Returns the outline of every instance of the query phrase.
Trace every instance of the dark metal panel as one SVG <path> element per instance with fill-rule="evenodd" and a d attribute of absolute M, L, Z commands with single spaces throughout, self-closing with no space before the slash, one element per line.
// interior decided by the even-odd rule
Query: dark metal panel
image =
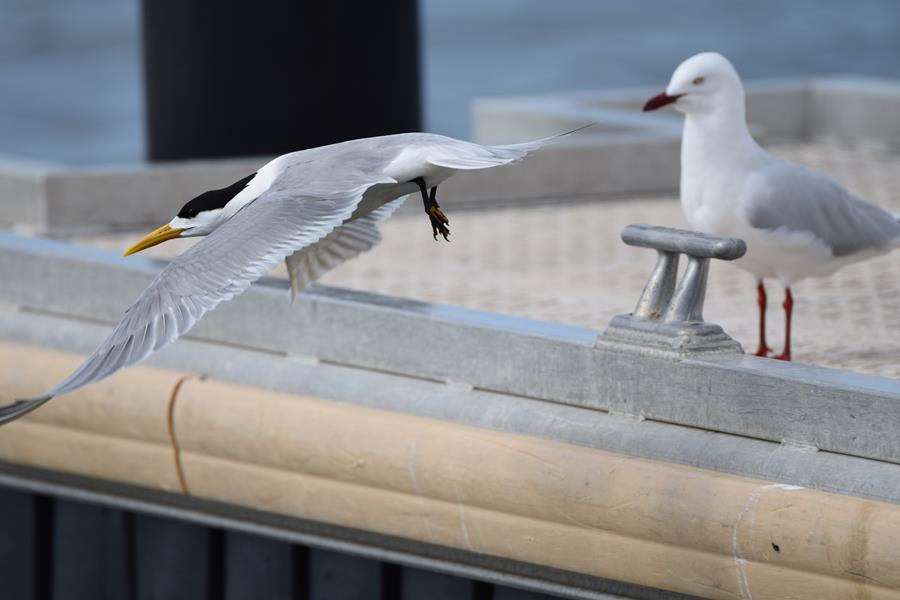
<path fill-rule="evenodd" d="M 34 535 L 35 504 L 33 495 L 0 488 L 0 579 L 3 583 L 3 596 L 25 599 L 36 598 L 36 547 Z"/>
<path fill-rule="evenodd" d="M 33 554 L 34 596 L 35 600 L 52 599 L 53 582 L 52 577 L 52 566 L 55 559 L 53 551 L 54 511 L 55 500 L 52 496 L 35 495 L 32 499 L 34 509 L 31 533 L 33 540 Z"/>
<path fill-rule="evenodd" d="M 308 600 L 310 589 L 310 561 L 309 557 L 310 551 L 308 547 L 294 544 L 292 547 L 292 582 L 294 594 L 294 600 Z"/>
<path fill-rule="evenodd" d="M 215 597 L 216 577 L 222 573 L 215 573 L 215 531 L 178 521 L 170 520 L 144 515 L 135 515 L 135 577 L 136 599 L 141 600 L 195 600 Z"/>
<path fill-rule="evenodd" d="M 467 579 L 411 567 L 403 568 L 402 587 L 402 600 L 488 600 L 491 596 L 483 594 L 476 599 L 475 590 L 476 584 Z M 489 584 L 484 584 L 489 588 Z"/>
<path fill-rule="evenodd" d="M 131 596 L 131 538 L 130 531 L 131 519 L 123 512 L 88 504 L 61 499 L 55 502 L 55 523 L 53 535 L 53 597 L 62 600 L 116 600 Z"/>
<path fill-rule="evenodd" d="M 554 600 L 560 597 L 541 593 L 503 586 L 496 586 L 493 595 L 493 600 Z"/>
<path fill-rule="evenodd" d="M 218 0 L 214 3 L 179 0 L 144 0 L 142 14 L 148 153 L 150 160 L 173 160 L 203 157 L 272 155 L 354 138 L 420 129 L 420 78 L 417 0 L 395 0 L 391 3 L 342 1 Z"/>
<path fill-rule="evenodd" d="M 493 600 L 494 585 L 490 583 L 482 581 L 472 581 L 472 589 L 471 600 Z"/>
<path fill-rule="evenodd" d="M 380 598 L 383 600 L 401 599 L 403 587 L 404 570 L 400 565 L 392 563 L 382 562 L 380 570 Z"/>
<path fill-rule="evenodd" d="M 294 561 L 294 551 L 291 544 L 246 534 L 228 532 L 225 539 L 225 581 L 224 588 L 226 600 L 289 600 L 293 599 Z"/>
<path fill-rule="evenodd" d="M 135 554 L 134 523 L 135 517 L 133 513 L 114 509 L 107 509 L 104 518 L 104 548 L 106 549 L 107 577 L 104 583 L 105 597 L 111 600 L 122 599 L 132 599 L 136 598 L 135 579 Z"/>
<path fill-rule="evenodd" d="M 310 600 L 375 600 L 381 595 L 381 564 L 376 561 L 329 551 L 312 549 L 309 554 Z"/>
<path fill-rule="evenodd" d="M 510 584 L 557 594 L 561 597 L 589 600 L 630 598 L 646 600 L 672 600 L 694 598 L 685 595 L 559 570 L 544 566 L 473 553 L 327 524 L 286 517 L 282 515 L 108 481 L 0 462 L 0 484 L 30 493 L 45 494 L 113 507 L 148 515 L 158 515 L 157 520 L 177 519 L 212 528 L 213 536 L 223 530 L 238 531 L 303 545 L 294 546 L 294 591 L 307 590 L 311 579 L 307 563 L 308 546 L 368 557 L 381 567 L 386 562 L 435 569 L 473 580 L 473 600 L 491 600 L 492 584 Z M 376 594 L 383 586 L 373 588 Z M 306 598 L 298 594 L 297 600 Z"/>

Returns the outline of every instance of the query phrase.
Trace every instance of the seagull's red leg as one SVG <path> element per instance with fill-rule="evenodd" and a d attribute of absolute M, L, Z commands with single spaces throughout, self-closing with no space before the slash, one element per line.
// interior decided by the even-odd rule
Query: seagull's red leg
<path fill-rule="evenodd" d="M 755 356 L 767 357 L 773 350 L 767 346 L 766 339 L 766 317 L 767 297 L 764 285 L 762 279 L 759 279 L 757 287 L 757 303 L 759 307 L 760 314 L 759 323 L 759 346 Z"/>
<path fill-rule="evenodd" d="M 791 324 L 792 316 L 793 300 L 790 288 L 786 286 L 785 291 L 785 298 L 783 303 L 783 307 L 785 312 L 785 340 L 783 353 L 774 358 L 776 358 L 780 360 L 791 361 Z"/>

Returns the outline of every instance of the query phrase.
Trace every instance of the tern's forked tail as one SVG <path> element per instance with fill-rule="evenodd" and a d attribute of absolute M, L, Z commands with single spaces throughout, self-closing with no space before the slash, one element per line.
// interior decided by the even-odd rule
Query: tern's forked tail
<path fill-rule="evenodd" d="M 596 125 L 596 123 L 590 123 L 574 129 L 547 137 L 527 142 L 515 144 L 493 146 L 493 148 L 500 149 L 505 149 L 518 150 L 524 152 L 523 156 L 527 153 L 553 143 L 563 138 L 590 128 Z"/>
<path fill-rule="evenodd" d="M 456 170 L 473 170 L 484 169 L 514 163 L 521 160 L 531 152 L 559 140 L 564 137 L 585 129 L 594 125 L 593 123 L 564 133 L 541 139 L 515 144 L 490 146 L 456 140 L 451 140 L 442 147 L 436 148 L 429 153 L 427 161 L 434 165 Z"/>

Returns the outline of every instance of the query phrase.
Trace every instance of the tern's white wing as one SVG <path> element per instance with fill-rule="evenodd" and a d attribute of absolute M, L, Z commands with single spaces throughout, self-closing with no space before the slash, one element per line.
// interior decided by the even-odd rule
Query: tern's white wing
<path fill-rule="evenodd" d="M 900 225 L 894 216 L 878 207 L 857 199 L 838 183 L 824 174 L 779 160 L 747 179 L 744 197 L 745 216 L 754 228 L 789 233 L 807 233 L 830 248 L 834 257 L 843 257 L 867 251 L 886 251 L 900 242 Z"/>
<path fill-rule="evenodd" d="M 305 247 L 288 256 L 285 260 L 291 284 L 291 297 L 293 301 L 298 293 L 317 280 L 326 272 L 376 246 L 382 240 L 378 225 L 391 216 L 394 212 L 405 200 L 405 196 L 387 203 L 360 217 L 344 223 L 316 243 Z"/>
<path fill-rule="evenodd" d="M 186 332 L 209 310 L 247 289 L 251 283 L 265 274 L 288 255 L 321 239 L 350 217 L 368 186 L 387 182 L 384 177 L 370 178 L 361 173 L 349 173 L 342 182 L 341 188 L 329 191 L 315 190 L 316 182 L 307 180 L 306 191 L 297 191 L 277 184 L 200 242 L 171 262 L 126 312 L 112 333 L 75 372 L 45 395 L 0 408 L 0 424 L 14 419 L 36 408 L 54 396 L 69 392 L 108 376 L 122 368 L 140 361 Z"/>

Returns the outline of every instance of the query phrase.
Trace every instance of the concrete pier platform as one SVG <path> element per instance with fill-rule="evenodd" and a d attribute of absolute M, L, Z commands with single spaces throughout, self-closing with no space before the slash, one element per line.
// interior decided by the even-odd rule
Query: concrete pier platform
<path fill-rule="evenodd" d="M 324 284 L 592 328 L 601 327 L 617 314 L 630 312 L 655 259 L 650 253 L 623 245 L 618 238 L 624 225 L 640 222 L 686 228 L 676 194 L 634 197 L 623 194 L 613 198 L 544 199 L 537 205 L 491 209 L 449 211 L 452 243 L 433 242 L 426 218 L 409 205 L 405 213 L 383 224 L 384 242 L 376 249 L 324 276 Z M 804 280 L 795 286 L 795 361 L 900 379 L 900 251 L 846 268 L 829 278 Z M 881 145 L 864 142 L 830 141 L 773 145 L 776 155 L 830 173 L 862 198 L 898 213 L 900 207 L 900 154 Z M 731 264 L 714 264 L 705 311 L 708 320 L 719 324 L 747 349 L 755 348 L 757 320 L 754 278 Z M 778 348 L 783 331 L 780 284 L 770 282 L 768 334 Z M 126 248 L 145 231 L 74 237 L 80 242 L 112 249 Z M 182 252 L 192 241 L 176 240 L 146 251 L 151 255 L 168 259 Z M 274 275 L 287 276 L 281 268 Z"/>
<path fill-rule="evenodd" d="M 287 282 L 266 279 L 209 314 L 183 338 L 139 365 L 53 402 L 5 428 L 0 436 L 0 486 L 271 538 L 495 584 L 523 588 L 523 595 L 605 600 L 777 598 L 788 588 L 796 598 L 900 598 L 895 536 L 900 518 L 900 381 L 742 355 L 733 348 L 686 355 L 600 331 L 320 286 L 287 305 Z M 5 233 L 0 239 L 0 329 L 0 401 L 31 395 L 63 377 L 105 336 L 127 303 L 160 272 L 159 261 Z"/>

